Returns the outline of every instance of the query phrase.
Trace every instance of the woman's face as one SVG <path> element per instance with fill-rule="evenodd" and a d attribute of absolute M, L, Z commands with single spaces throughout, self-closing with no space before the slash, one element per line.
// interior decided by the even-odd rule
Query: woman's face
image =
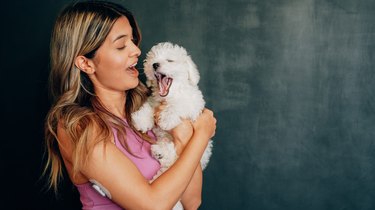
<path fill-rule="evenodd" d="M 94 57 L 92 60 L 95 72 L 90 77 L 94 85 L 96 90 L 101 89 L 112 91 L 118 91 L 122 92 L 136 87 L 139 83 L 138 76 L 138 72 L 135 66 L 141 53 L 140 49 L 133 43 L 133 38 L 132 29 L 127 18 L 125 17 L 120 17 L 114 24 L 111 30 L 102 45 L 98 49 Z"/>

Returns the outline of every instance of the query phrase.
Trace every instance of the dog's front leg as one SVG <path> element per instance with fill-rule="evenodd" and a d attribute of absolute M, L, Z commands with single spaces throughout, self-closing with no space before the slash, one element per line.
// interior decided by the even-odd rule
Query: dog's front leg
<path fill-rule="evenodd" d="M 169 133 L 168 133 L 164 131 L 159 128 L 154 128 L 153 130 L 156 136 L 157 140 L 156 144 L 151 145 L 151 152 L 154 158 L 158 159 L 161 165 L 163 171 L 164 171 L 168 168 L 174 163 L 177 158 L 177 154 L 175 149 L 174 144 L 171 139 L 173 139 L 172 138 Z"/>
<path fill-rule="evenodd" d="M 149 130 L 151 130 L 154 126 L 154 110 L 150 102 L 148 101 L 144 103 L 139 110 L 133 113 L 132 114 L 132 120 L 133 124 L 137 130 L 142 132 L 145 133 Z"/>
<path fill-rule="evenodd" d="M 171 108 L 167 106 L 167 108 L 160 113 L 160 115 L 158 125 L 160 128 L 166 131 L 168 131 L 174 128 L 182 122 L 178 111 Z"/>

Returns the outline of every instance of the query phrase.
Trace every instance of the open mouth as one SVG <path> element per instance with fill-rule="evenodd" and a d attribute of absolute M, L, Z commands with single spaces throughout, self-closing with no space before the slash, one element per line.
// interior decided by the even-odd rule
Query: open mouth
<path fill-rule="evenodd" d="M 158 82 L 159 90 L 159 95 L 162 97 L 164 97 L 168 95 L 170 87 L 171 87 L 173 80 L 173 79 L 165 75 L 158 72 L 155 72 L 155 76 Z"/>
<path fill-rule="evenodd" d="M 127 71 L 133 75 L 135 76 L 139 76 L 137 75 L 139 74 L 137 69 L 136 68 L 137 63 L 135 63 L 133 64 L 127 68 Z"/>

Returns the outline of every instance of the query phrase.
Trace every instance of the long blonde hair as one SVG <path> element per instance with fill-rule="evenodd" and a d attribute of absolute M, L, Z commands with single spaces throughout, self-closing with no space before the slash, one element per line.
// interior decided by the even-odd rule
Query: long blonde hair
<path fill-rule="evenodd" d="M 57 191 L 58 182 L 62 177 L 62 158 L 59 149 L 59 140 L 57 136 L 57 129 L 59 122 L 72 140 L 71 145 L 73 146 L 72 153 L 73 176 L 76 175 L 80 168 L 85 162 L 94 145 L 102 141 L 107 143 L 113 134 L 112 129 L 117 131 L 120 142 L 129 150 L 125 137 L 124 120 L 118 117 L 109 112 L 95 95 L 93 86 L 86 74 L 81 71 L 74 65 L 74 61 L 77 56 L 83 55 L 89 58 L 93 58 L 97 50 L 105 40 L 114 23 L 119 17 L 124 16 L 127 18 L 133 30 L 133 36 L 137 45 L 140 43 L 141 36 L 135 20 L 132 14 L 120 5 L 114 3 L 99 1 L 92 1 L 88 2 L 80 2 L 69 5 L 61 12 L 57 19 L 52 33 L 50 49 L 51 51 L 51 68 L 49 82 L 53 104 L 47 116 L 45 126 L 45 136 L 48 159 L 44 170 L 44 174 L 48 173 L 49 181 L 49 188 L 53 188 Z M 130 118 L 132 112 L 136 111 L 144 103 L 150 91 L 140 82 L 136 88 L 127 91 L 126 105 L 125 107 L 126 119 L 130 127 L 135 130 Z M 88 139 L 88 134 L 95 128 L 99 128 L 99 132 L 95 139 Z M 151 141 L 147 135 L 136 132 L 139 136 L 148 141 Z"/>

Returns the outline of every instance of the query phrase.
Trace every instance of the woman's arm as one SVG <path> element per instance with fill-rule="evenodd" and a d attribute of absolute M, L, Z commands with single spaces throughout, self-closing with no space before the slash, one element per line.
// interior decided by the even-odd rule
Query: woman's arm
<path fill-rule="evenodd" d="M 193 176 L 193 177 L 184 193 L 183 194 L 181 198 L 181 202 L 185 210 L 194 210 L 198 209 L 201 204 L 202 183 L 203 176 L 202 175 L 202 170 L 200 164 L 199 164 Z"/>
<path fill-rule="evenodd" d="M 194 124 L 194 133 L 181 154 L 179 158 L 170 169 L 165 172 L 150 185 L 136 167 L 114 144 L 101 142 L 94 146 L 93 152 L 89 154 L 87 163 L 80 171 L 89 179 L 94 179 L 107 189 L 110 193 L 113 200 L 125 209 L 171 209 L 180 198 L 191 181 L 205 149 L 216 128 L 216 121 L 211 111 L 205 110 Z M 97 131 L 90 132 L 89 138 L 95 138 Z"/>
<path fill-rule="evenodd" d="M 181 198 L 181 202 L 185 210 L 197 210 L 201 203 L 202 183 L 202 169 L 199 163 L 192 178 L 192 179 L 183 194 Z M 174 139 L 175 146 L 178 157 L 179 156 L 188 142 L 191 137 L 192 133 L 190 133 L 192 125 L 189 120 L 184 120 L 182 123 L 171 131 L 170 132 Z"/>

